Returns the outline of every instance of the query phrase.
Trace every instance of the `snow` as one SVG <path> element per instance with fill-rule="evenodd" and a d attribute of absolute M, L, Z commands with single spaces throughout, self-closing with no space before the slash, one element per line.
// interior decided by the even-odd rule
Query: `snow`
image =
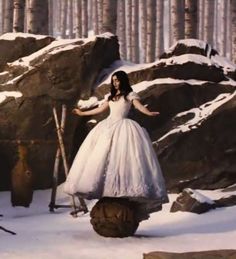
<path fill-rule="evenodd" d="M 160 63 L 164 63 L 167 65 L 183 64 L 188 62 L 192 62 L 198 64 L 205 64 L 211 66 L 211 65 L 215 65 L 213 61 L 209 58 L 201 55 L 195 54 L 184 54 L 179 56 L 175 56 L 165 59 L 160 59 L 156 64 Z"/>
<path fill-rule="evenodd" d="M 18 91 L 3 91 L 1 92 L 0 93 L 0 103 L 1 103 L 7 99 L 9 97 L 11 97 L 18 98 L 22 96 L 22 93 Z"/>
<path fill-rule="evenodd" d="M 226 74 L 231 71 L 235 71 L 236 69 L 236 65 L 232 62 L 226 58 L 224 57 L 218 56 L 220 55 L 216 55 L 211 57 L 212 61 L 216 64 L 218 64 L 219 67 L 223 67 L 221 68 L 223 69 L 225 74 Z"/>
<path fill-rule="evenodd" d="M 25 33 L 18 32 L 16 33 L 6 33 L 0 36 L 0 40 L 9 40 L 13 41 L 14 40 L 18 37 L 25 38 L 31 38 L 29 37 L 33 38 L 38 39 L 38 40 L 43 39 L 48 37 L 48 35 L 40 35 Z"/>
<path fill-rule="evenodd" d="M 175 49 L 178 44 L 182 44 L 187 46 L 190 47 L 195 47 L 203 49 L 205 49 L 207 44 L 206 43 L 206 42 L 196 39 L 183 39 L 178 41 L 170 47 L 166 52 L 167 53 L 171 53 Z"/>
<path fill-rule="evenodd" d="M 10 192 L 0 192 L 0 213 L 5 215 L 1 219 L 0 225 L 17 233 L 17 235 L 11 235 L 0 230 L 1 239 L 0 246 L 0 255 L 1 259 L 21 259 L 19 258 L 31 259 L 33 254 L 34 259 L 62 259 L 66 258 L 73 259 L 81 258 L 88 259 L 118 259 L 122 258 L 135 259 L 141 259 L 144 253 L 155 251 L 171 251 L 176 252 L 225 249 L 235 249 L 236 229 L 236 223 L 235 219 L 236 211 L 236 206 L 224 208 L 218 208 L 203 214 L 195 214 L 188 212 L 183 212 L 169 213 L 172 202 L 176 199 L 177 194 L 170 194 L 169 196 L 171 203 L 163 205 L 163 210 L 156 213 L 152 213 L 150 219 L 142 222 L 136 232 L 135 236 L 121 239 L 117 238 L 105 238 L 96 234 L 93 230 L 90 221 L 89 214 L 81 215 L 77 218 L 72 218 L 69 214 L 69 209 L 59 209 L 54 213 L 48 212 L 48 206 L 51 194 L 51 190 L 39 190 L 34 192 L 34 197 L 30 208 L 17 207 L 13 208 L 10 203 Z M 208 191 L 199 190 L 197 191 L 213 199 L 217 199 L 227 194 L 220 191 L 222 190 Z M 58 204 L 69 204 L 69 200 L 61 191 L 61 185 L 58 190 Z M 96 201 L 91 201 L 87 204 L 90 209 Z M 229 194 L 236 194 L 235 191 Z"/>
<path fill-rule="evenodd" d="M 194 190 L 190 188 L 186 188 L 185 191 L 187 191 L 190 195 L 193 198 L 199 202 L 202 203 L 214 204 L 215 202 L 209 198 L 198 191 L 196 190 Z"/>
<path fill-rule="evenodd" d="M 226 93 L 218 95 L 216 98 L 206 103 L 205 103 L 199 107 L 188 110 L 177 114 L 175 117 L 176 118 L 187 115 L 187 114 L 191 114 L 193 115 L 191 119 L 184 123 L 171 130 L 166 134 L 164 135 L 155 142 L 154 143 L 156 144 L 164 139 L 170 135 L 175 134 L 181 132 L 186 132 L 199 127 L 215 110 L 230 100 L 236 95 L 236 91 L 232 92 L 234 93 Z"/>
<path fill-rule="evenodd" d="M 202 85 L 206 83 L 207 81 L 196 80 L 194 79 L 184 80 L 180 79 L 166 78 L 159 78 L 154 80 L 148 81 L 143 81 L 139 83 L 132 85 L 132 89 L 137 93 L 147 89 L 151 86 L 155 85 L 168 84 L 177 84 L 186 83 L 190 85 Z"/>

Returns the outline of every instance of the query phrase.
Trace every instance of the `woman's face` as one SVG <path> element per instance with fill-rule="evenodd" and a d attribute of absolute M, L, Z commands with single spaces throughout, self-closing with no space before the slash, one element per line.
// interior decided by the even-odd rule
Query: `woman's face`
<path fill-rule="evenodd" d="M 112 81 L 115 89 L 118 90 L 119 90 L 120 86 L 120 82 L 115 74 L 112 78 Z"/>

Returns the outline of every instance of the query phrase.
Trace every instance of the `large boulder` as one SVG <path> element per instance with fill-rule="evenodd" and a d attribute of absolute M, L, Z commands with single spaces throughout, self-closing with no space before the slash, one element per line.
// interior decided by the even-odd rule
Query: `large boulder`
<path fill-rule="evenodd" d="M 66 153 L 69 163 L 73 153 L 74 141 L 81 138 L 74 135 L 80 119 L 72 114 L 71 110 L 78 98 L 85 98 L 91 95 L 92 88 L 96 81 L 98 76 L 103 68 L 107 67 L 115 61 L 119 59 L 119 48 L 117 37 L 108 33 L 87 39 L 61 40 L 56 40 L 47 46 L 29 56 L 21 58 L 13 62 L 6 65 L 4 72 L 0 74 L 0 162 L 1 166 L 0 181 L 0 190 L 9 188 L 10 182 L 10 173 L 18 158 L 17 149 L 18 139 L 28 150 L 27 161 L 32 170 L 35 181 L 35 188 L 45 188 L 50 187 L 52 178 L 53 167 L 57 145 L 57 138 L 52 111 L 52 107 L 56 106 L 60 122 L 61 104 L 63 103 L 67 105 L 67 110 L 66 127 L 64 132 L 65 138 Z M 61 171 L 59 179 L 65 179 Z"/>
<path fill-rule="evenodd" d="M 209 45 L 204 42 L 196 40 L 182 40 L 176 44 L 159 60 L 152 64 L 148 64 L 140 68 L 140 65 L 128 68 L 124 66 L 119 68 L 127 71 L 134 90 L 140 94 L 143 103 L 148 105 L 150 109 L 160 111 L 160 116 L 154 118 L 145 116 L 133 110 L 130 116 L 147 129 L 151 137 L 165 177 L 168 190 L 175 192 L 179 192 L 188 187 L 196 189 L 212 189 L 223 188 L 236 182 L 236 139 L 235 135 L 236 127 L 236 95 L 235 90 L 236 82 L 229 76 L 236 71 L 236 66 L 226 59 L 219 56 L 215 50 L 211 49 Z M 109 90 L 109 79 L 102 82 L 96 89 L 94 94 L 100 101 Z M 95 120 L 99 121 L 102 117 L 96 115 Z"/>
<path fill-rule="evenodd" d="M 12 62 L 21 57 L 27 56 L 50 44 L 51 42 L 55 40 L 53 37 L 46 35 L 39 35 L 20 33 L 7 33 L 0 36 L 0 51 L 1 55 L 0 62 L 0 71 L 2 71 L 7 62 Z"/>

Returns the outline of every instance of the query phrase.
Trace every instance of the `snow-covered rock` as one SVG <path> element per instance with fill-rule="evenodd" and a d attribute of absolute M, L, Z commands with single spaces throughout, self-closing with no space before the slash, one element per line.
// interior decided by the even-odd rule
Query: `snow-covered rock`
<path fill-rule="evenodd" d="M 131 116 L 145 127 L 151 135 L 156 152 L 161 164 L 166 181 L 168 189 L 172 191 L 180 191 L 187 187 L 205 189 L 223 188 L 236 182 L 236 176 L 235 172 L 236 162 L 233 158 L 236 153 L 235 139 L 236 123 L 235 113 L 236 109 L 236 83 L 229 74 L 236 70 L 236 66 L 224 57 L 220 57 L 207 43 L 197 40 L 180 40 L 156 61 L 150 64 L 131 66 L 119 64 L 116 70 L 124 70 L 128 73 L 133 89 L 140 94 L 143 103 L 148 105 L 151 110 L 157 110 L 161 115 L 152 119 L 133 110 Z M 95 95 L 101 99 L 109 90 L 109 77 L 96 88 Z"/>
<path fill-rule="evenodd" d="M 42 40 L 39 36 L 32 37 L 28 35 L 23 36 L 16 34 L 15 38 L 7 39 L 3 37 L 2 41 L 17 45 L 19 39 L 21 39 L 33 53 L 22 53 L 24 56 L 12 62 L 8 62 L 4 67 L 4 71 L 0 75 L 0 162 L 1 166 L 0 183 L 0 190 L 9 188 L 10 184 L 10 171 L 14 166 L 17 159 L 17 140 L 21 140 L 24 145 L 26 145 L 29 151 L 27 158 L 35 177 L 35 188 L 45 188 L 50 186 L 51 182 L 57 144 L 57 139 L 52 111 L 52 107 L 56 106 L 60 121 L 61 113 L 61 103 L 66 104 L 68 108 L 67 113 L 65 135 L 66 154 L 70 157 L 74 149 L 73 144 L 80 140 L 78 136 L 74 142 L 74 135 L 78 126 L 76 116 L 71 113 L 72 108 L 76 103 L 79 98 L 89 98 L 93 87 L 102 69 L 109 66 L 115 61 L 119 59 L 119 48 L 117 37 L 109 33 L 91 37 L 91 38 L 67 40 L 55 40 L 43 48 L 37 49 L 33 48 L 28 42 Z M 81 128 L 78 129 L 79 135 L 84 137 L 85 134 L 81 133 Z M 64 179 L 64 173 L 60 172 L 60 180 Z M 0 48 L 4 45 L 0 38 Z M 88 123 L 92 125 L 95 123 Z"/>

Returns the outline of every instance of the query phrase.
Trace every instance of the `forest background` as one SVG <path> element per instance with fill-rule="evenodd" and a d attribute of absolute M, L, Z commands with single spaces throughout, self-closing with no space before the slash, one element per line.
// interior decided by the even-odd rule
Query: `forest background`
<path fill-rule="evenodd" d="M 195 38 L 205 41 L 218 51 L 220 55 L 224 56 L 236 63 L 236 0 L 0 0 L 0 34 L 11 32 L 21 32 L 50 35 L 56 38 L 82 38 L 103 33 L 108 31 L 118 36 L 119 40 L 121 58 L 134 63 L 149 63 L 159 58 L 163 52 L 178 40 L 186 38 Z"/>

